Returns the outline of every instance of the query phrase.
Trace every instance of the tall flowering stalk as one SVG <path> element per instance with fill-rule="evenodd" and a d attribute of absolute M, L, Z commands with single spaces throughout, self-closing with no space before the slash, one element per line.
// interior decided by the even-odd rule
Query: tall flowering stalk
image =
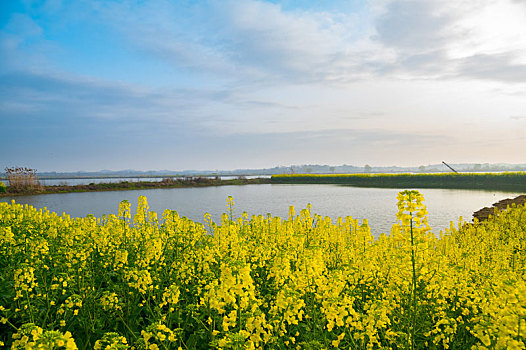
<path fill-rule="evenodd" d="M 426 233 L 430 231 L 427 221 L 427 207 L 423 204 L 424 198 L 417 190 L 407 190 L 399 193 L 397 197 L 398 202 L 397 205 L 398 209 L 397 216 L 398 224 L 394 226 L 395 239 L 400 242 L 400 247 L 410 250 L 412 275 L 411 278 L 411 322 L 409 335 L 411 349 L 415 348 L 416 319 L 418 307 L 417 285 L 418 279 L 417 255 L 426 243 Z"/>
<path fill-rule="evenodd" d="M 525 349 L 526 299 L 526 206 L 511 208 L 485 222 L 470 224 L 462 222 L 436 237 L 428 228 L 423 197 L 416 191 L 403 191 L 398 196 L 398 222 L 389 235 L 372 236 L 366 220 L 361 224 L 350 216 L 336 220 L 311 213 L 310 206 L 296 214 L 292 207 L 286 220 L 268 215 L 233 217 L 234 203 L 230 198 L 220 223 L 215 224 L 207 214 L 204 226 L 167 209 L 158 221 L 156 212 L 148 211 L 147 198 L 139 197 L 137 215 L 131 216 L 129 203 L 122 203 L 118 215 L 109 214 L 100 219 L 90 217 L 74 219 L 19 204 L 0 203 L 0 347 L 19 349 L 135 349 L 140 350 L 223 349 Z"/>

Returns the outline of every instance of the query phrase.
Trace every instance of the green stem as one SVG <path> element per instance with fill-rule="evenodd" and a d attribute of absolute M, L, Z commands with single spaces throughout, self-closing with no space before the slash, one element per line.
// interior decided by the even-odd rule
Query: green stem
<path fill-rule="evenodd" d="M 417 282 L 416 275 L 415 249 L 414 240 L 413 226 L 412 213 L 410 213 L 411 217 L 410 221 L 411 227 L 410 225 L 411 239 L 411 249 L 412 271 L 412 304 L 413 308 L 412 313 L 411 336 L 411 349 L 413 350 L 415 346 L 415 339 L 414 341 L 415 336 L 416 316 L 417 305 L 416 286 Z"/>
<path fill-rule="evenodd" d="M 28 304 L 29 311 L 30 317 L 31 324 L 32 323 L 34 323 L 34 319 L 32 307 L 28 291 L 26 290 L 25 292 Z"/>
<path fill-rule="evenodd" d="M 128 330 L 130 333 L 135 339 L 136 340 L 138 339 L 137 335 L 135 333 L 128 325 L 121 315 L 118 315 L 124 325 Z"/>

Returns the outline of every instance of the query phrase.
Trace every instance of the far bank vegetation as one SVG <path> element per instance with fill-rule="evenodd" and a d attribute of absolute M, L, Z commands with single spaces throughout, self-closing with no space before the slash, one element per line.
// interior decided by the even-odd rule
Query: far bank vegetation
<path fill-rule="evenodd" d="M 24 167 L 6 167 L 5 171 L 9 185 L 9 191 L 17 193 L 18 192 L 25 192 L 38 191 L 43 189 L 39 182 L 38 178 L 36 174 L 38 170 Z"/>

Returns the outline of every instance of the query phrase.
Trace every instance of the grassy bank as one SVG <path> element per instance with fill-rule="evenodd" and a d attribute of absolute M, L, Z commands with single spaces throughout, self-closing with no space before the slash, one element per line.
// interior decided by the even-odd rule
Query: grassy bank
<path fill-rule="evenodd" d="M 186 178 L 180 179 L 168 178 L 161 181 L 145 181 L 133 182 L 123 181 L 116 183 L 93 183 L 86 185 L 60 185 L 46 186 L 40 185 L 29 188 L 14 188 L 7 185 L 6 192 L 0 194 L 0 196 L 29 195 L 57 193 L 84 192 L 99 191 L 111 191 L 128 190 L 147 189 L 170 188 L 199 187 L 233 185 L 262 184 L 270 183 L 270 178 L 259 178 L 251 179 L 241 178 L 224 180 L 217 178 L 196 177 L 194 178 Z"/>
<path fill-rule="evenodd" d="M 422 197 L 416 190 L 399 193 L 397 220 L 390 235 L 372 236 L 368 225 L 350 217 L 333 220 L 316 215 L 305 209 L 296 214 L 292 206 L 288 217 L 259 216 L 235 218 L 231 197 L 220 223 L 197 224 L 170 211 L 158 216 L 149 210 L 146 198 L 140 196 L 136 215 L 131 218 L 129 202 L 121 203 L 118 216 L 71 218 L 17 204 L 0 203 L 0 345 L 17 349 L 135 349 L 139 350 L 178 349 L 524 349 L 526 345 L 524 326 L 526 319 L 526 237 L 525 206 L 515 207 L 483 223 L 453 227 L 439 237 L 429 231 Z"/>
<path fill-rule="evenodd" d="M 302 174 L 292 175 L 273 175 L 271 178 L 271 183 L 278 184 L 337 184 L 364 187 L 407 188 L 440 188 L 463 189 L 484 189 L 499 190 L 526 191 L 526 172 L 507 172 L 503 173 L 463 173 L 425 174 L 345 174 L 323 175 Z"/>

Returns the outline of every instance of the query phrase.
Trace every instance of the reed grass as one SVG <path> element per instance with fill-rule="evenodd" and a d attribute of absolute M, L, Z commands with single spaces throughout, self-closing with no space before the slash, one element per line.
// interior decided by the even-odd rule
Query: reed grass
<path fill-rule="evenodd" d="M 400 174 L 323 174 L 296 174 L 292 175 L 286 174 L 271 176 L 271 183 L 280 184 L 336 184 L 363 187 L 406 188 L 439 188 L 462 189 L 481 189 L 504 190 L 514 190 L 521 191 L 526 190 L 526 172 L 506 172 L 502 173 L 454 173 L 432 174 L 412 174 L 408 173 Z"/>

